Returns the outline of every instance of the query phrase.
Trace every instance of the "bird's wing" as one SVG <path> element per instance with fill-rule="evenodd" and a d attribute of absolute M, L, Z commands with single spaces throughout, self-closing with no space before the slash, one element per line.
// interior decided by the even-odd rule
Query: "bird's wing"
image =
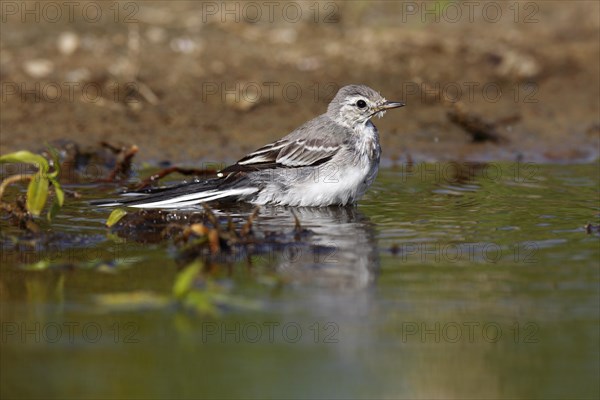
<path fill-rule="evenodd" d="M 253 152 L 248 154 L 238 161 L 236 164 L 245 165 L 251 165 L 265 163 L 272 163 L 276 161 L 278 155 L 282 149 L 289 145 L 290 141 L 284 138 L 275 142 L 262 147 L 258 149 Z"/>
<path fill-rule="evenodd" d="M 220 174 L 227 174 L 233 172 L 244 172 L 276 168 L 293 168 L 319 165 L 331 159 L 341 149 L 341 144 L 334 139 L 316 138 L 309 139 L 283 139 L 263 147 L 249 154 L 241 159 L 235 164 L 228 167 L 220 171 Z"/>
<path fill-rule="evenodd" d="M 277 163 L 287 167 L 300 167 L 320 164 L 332 158 L 341 148 L 341 144 L 329 139 L 314 138 L 312 139 L 300 139 L 291 143 L 280 151 L 276 160 Z"/>

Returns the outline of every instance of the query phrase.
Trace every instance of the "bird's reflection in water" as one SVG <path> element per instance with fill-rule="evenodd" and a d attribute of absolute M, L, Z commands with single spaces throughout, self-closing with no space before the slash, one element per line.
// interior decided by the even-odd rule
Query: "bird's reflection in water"
<path fill-rule="evenodd" d="M 273 246 L 272 262 L 278 273 L 286 280 L 293 283 L 323 286 L 332 288 L 356 290 L 367 287 L 373 280 L 380 263 L 376 245 L 374 228 L 368 217 L 354 207 L 296 208 L 270 206 L 261 208 L 260 217 L 256 222 L 256 231 L 263 235 L 267 242 L 274 237 L 269 232 L 288 231 L 295 232 L 294 240 L 289 240 L 279 246 Z M 296 225 L 295 215 L 300 226 Z"/>
<path fill-rule="evenodd" d="M 209 265 L 231 267 L 238 262 L 246 260 L 253 266 L 271 268 L 287 283 L 314 286 L 324 286 L 330 288 L 355 290 L 367 287 L 373 280 L 379 265 L 374 229 L 370 220 L 355 207 L 330 207 L 314 208 L 304 207 L 262 206 L 257 210 L 249 204 L 214 205 L 210 210 L 199 209 L 174 211 L 144 210 L 128 214 L 111 230 L 130 243 L 158 244 L 170 239 L 177 245 L 177 262 L 183 267 L 199 257 Z M 187 233 L 194 226 L 206 226 L 212 229 L 218 225 L 219 238 L 218 251 L 211 249 L 207 240 L 201 240 L 199 245 L 193 245 L 193 240 Z M 249 229 L 249 220 L 253 221 Z"/>

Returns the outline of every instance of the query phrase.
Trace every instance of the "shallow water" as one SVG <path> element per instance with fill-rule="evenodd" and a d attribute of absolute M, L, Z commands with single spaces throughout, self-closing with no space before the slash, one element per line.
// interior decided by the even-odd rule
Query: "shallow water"
<path fill-rule="evenodd" d="M 74 186 L 84 197 L 70 202 L 51 227 L 56 236 L 30 249 L 23 239 L 15 246 L 17 231 L 2 221 L 3 264 L 0 277 L 2 330 L 2 397 L 85 398 L 170 397 L 261 398 L 268 397 L 411 398 L 598 398 L 600 234 L 586 231 L 585 224 L 600 224 L 599 165 L 465 164 L 448 163 L 407 166 L 384 170 L 358 208 L 295 209 L 302 228 L 295 228 L 293 212 L 284 207 L 263 207 L 254 225 L 255 242 L 226 255 L 204 259 L 202 279 L 191 288 L 195 295 L 209 294 L 216 307 L 207 311 L 174 299 L 173 286 L 189 268 L 190 260 L 176 243 L 148 232 L 109 231 L 103 225 L 110 211 L 85 205 L 101 188 L 90 186 Z M 235 214 L 234 223 L 241 226 L 252 207 L 220 210 Z M 48 269 L 30 270 L 39 260 L 50 260 Z M 174 213 L 169 219 L 186 218 Z M 109 197 L 110 186 L 101 189 Z"/>

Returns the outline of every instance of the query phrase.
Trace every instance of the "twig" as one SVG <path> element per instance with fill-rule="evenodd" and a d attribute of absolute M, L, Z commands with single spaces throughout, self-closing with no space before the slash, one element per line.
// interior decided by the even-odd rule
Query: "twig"
<path fill-rule="evenodd" d="M 113 154 L 118 154 L 125 150 L 122 148 L 120 148 L 109 143 L 104 141 L 101 141 L 100 144 L 101 146 L 106 148 L 110 150 Z"/>
<path fill-rule="evenodd" d="M 7 178 L 0 183 L 0 199 L 1 199 L 5 190 L 7 186 L 13 183 L 21 181 L 30 180 L 32 179 L 33 175 L 14 175 Z"/>
<path fill-rule="evenodd" d="M 454 103 L 451 109 L 447 113 L 448 119 L 453 123 L 461 127 L 469 134 L 470 134 L 473 142 L 481 142 L 490 141 L 496 143 L 508 142 L 506 141 L 508 140 L 498 133 L 496 127 L 499 123 L 487 121 L 478 115 L 467 112 L 461 103 Z M 516 117 L 511 116 L 511 120 Z"/>
<path fill-rule="evenodd" d="M 258 215 L 260 210 L 260 206 L 256 206 L 252 214 L 248 217 L 246 224 L 242 227 L 241 232 L 241 236 L 245 238 L 246 237 L 251 234 L 254 220 Z"/>
<path fill-rule="evenodd" d="M 294 229 L 296 233 L 298 233 L 302 232 L 302 228 L 301 223 L 295 212 L 292 210 L 290 210 L 294 218 L 295 227 Z"/>
<path fill-rule="evenodd" d="M 125 153 L 123 158 L 115 167 L 111 172 L 108 177 L 104 179 L 100 179 L 100 182 L 114 182 L 117 176 L 120 174 L 127 176 L 131 168 L 131 163 L 132 159 L 139 149 L 136 145 L 132 145 Z M 108 143 L 102 142 L 101 144 L 106 147 L 114 151 L 116 148 Z M 123 152 L 124 148 L 120 151 Z"/>
<path fill-rule="evenodd" d="M 219 232 L 221 231 L 219 222 L 217 218 L 212 210 L 206 203 L 202 203 L 202 205 L 205 211 L 207 218 L 213 225 L 214 229 L 218 231 Z"/>
<path fill-rule="evenodd" d="M 173 173 L 179 173 L 183 175 L 214 175 L 218 172 L 216 170 L 206 169 L 194 169 L 175 167 L 168 167 L 150 176 L 142 181 L 136 186 L 134 190 L 141 190 L 146 188 L 154 182 L 167 176 Z"/>
<path fill-rule="evenodd" d="M 500 125 L 503 125 L 515 122 L 520 119 L 520 115 L 514 115 L 492 122 L 487 121 L 482 117 L 474 113 L 467 111 L 465 105 L 460 101 L 453 101 L 443 92 L 423 82 L 427 93 L 436 93 L 442 105 L 448 109 L 447 114 L 447 118 L 453 123 L 457 125 L 470 135 L 473 142 L 481 142 L 490 141 L 496 143 L 505 143 L 509 140 L 498 133 L 496 128 Z"/>

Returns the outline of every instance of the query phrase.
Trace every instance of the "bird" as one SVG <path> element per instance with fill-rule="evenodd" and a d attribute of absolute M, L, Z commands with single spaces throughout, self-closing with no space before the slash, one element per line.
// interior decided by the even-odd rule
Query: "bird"
<path fill-rule="evenodd" d="M 143 192 L 130 192 L 115 200 L 100 200 L 93 203 L 99 206 L 125 206 L 139 208 L 178 209 L 191 207 L 214 201 L 238 201 L 262 205 L 275 205 L 305 207 L 343 206 L 355 204 L 365 193 L 375 179 L 378 172 L 381 154 L 378 130 L 370 119 L 375 116 L 382 117 L 387 110 L 406 106 L 403 102 L 386 100 L 380 93 L 365 85 L 352 84 L 340 88 L 328 106 L 326 112 L 305 123 L 284 137 L 257 149 L 217 173 L 215 177 L 156 188 Z"/>

